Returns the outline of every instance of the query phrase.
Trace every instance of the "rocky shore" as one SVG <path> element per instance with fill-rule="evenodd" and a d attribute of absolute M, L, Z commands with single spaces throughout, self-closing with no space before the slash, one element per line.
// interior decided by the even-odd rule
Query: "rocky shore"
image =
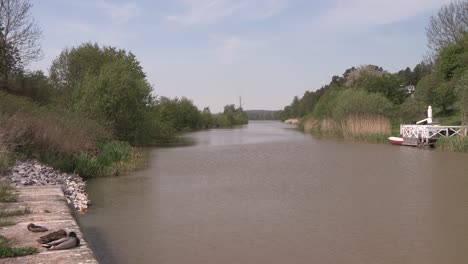
<path fill-rule="evenodd" d="M 79 175 L 63 173 L 37 161 L 33 160 L 28 160 L 30 161 L 17 162 L 6 176 L 7 180 L 17 187 L 26 186 L 60 186 L 64 193 L 68 203 L 74 206 L 79 212 L 85 212 L 90 204 L 90 201 L 85 190 L 85 182 Z"/>

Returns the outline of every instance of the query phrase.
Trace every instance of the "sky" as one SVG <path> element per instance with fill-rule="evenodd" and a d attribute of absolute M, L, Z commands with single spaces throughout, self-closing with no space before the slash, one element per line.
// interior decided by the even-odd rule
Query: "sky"
<path fill-rule="evenodd" d="M 141 63 L 156 95 L 170 97 L 188 97 L 200 108 L 209 106 L 213 113 L 221 111 L 226 104 L 238 104 L 241 96 L 244 109 L 278 110 L 289 104 L 295 95 L 302 96 L 305 91 L 313 91 L 330 82 L 333 75 L 340 75 L 349 67 L 375 63 L 392 73 L 408 66 L 412 68 L 421 61 L 428 50 L 425 28 L 429 20 L 447 0 L 118 0 L 42 0 L 32 1 L 34 5 L 32 15 L 44 32 L 40 43 L 43 50 L 42 59 L 29 65 L 30 70 L 42 70 L 47 74 L 51 63 L 65 47 L 75 47 L 85 42 L 90 42 L 118 47 L 133 52 Z"/>

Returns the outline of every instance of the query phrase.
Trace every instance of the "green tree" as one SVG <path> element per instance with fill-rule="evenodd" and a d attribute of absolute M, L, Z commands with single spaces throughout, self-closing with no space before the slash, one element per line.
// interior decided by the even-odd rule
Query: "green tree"
<path fill-rule="evenodd" d="M 141 124 L 144 120 L 147 105 L 151 103 L 151 98 L 150 93 L 152 88 L 141 73 L 130 60 L 118 59 L 113 62 L 105 64 L 100 70 L 98 75 L 87 74 L 81 83 L 75 94 L 74 109 L 94 119 L 110 122 L 114 128 L 118 139 L 127 140 L 133 142 L 137 142 L 142 130 Z"/>
<path fill-rule="evenodd" d="M 209 107 L 205 107 L 202 112 L 201 115 L 201 123 L 204 128 L 210 128 L 214 126 L 214 122 L 212 113 L 211 112 Z"/>
<path fill-rule="evenodd" d="M 468 124 L 468 118 L 467 120 L 468 114 L 468 71 L 465 71 L 465 72 L 460 79 L 456 86 L 456 93 L 460 110 L 461 118 L 463 124 Z"/>
<path fill-rule="evenodd" d="M 460 42 L 453 45 L 447 46 L 442 49 L 439 54 L 437 62 L 437 70 L 441 77 L 445 81 L 449 81 L 453 78 L 462 73 L 464 69 L 468 67 L 463 60 L 468 52 L 468 34 L 467 34 L 465 42 Z"/>
<path fill-rule="evenodd" d="M 404 90 L 400 88 L 400 83 L 399 79 L 395 76 L 386 74 L 381 76 L 369 76 L 361 81 L 359 87 L 371 93 L 379 93 L 383 95 L 387 98 L 392 102 L 396 104 L 399 104 L 403 102 L 405 98 L 405 94 Z"/>
<path fill-rule="evenodd" d="M 8 42 L 6 42 L 4 38 L 4 33 L 5 29 L 0 23 L 0 77 L 3 78 L 4 84 L 0 86 L 5 89 L 8 85 L 7 80 L 8 82 L 8 76 L 15 74 L 21 73 L 23 70 L 20 55 L 17 49 Z"/>
<path fill-rule="evenodd" d="M 131 65 L 133 74 L 142 79 L 147 78 L 139 62 L 133 54 L 124 50 L 106 46 L 101 47 L 97 44 L 85 43 L 78 47 L 74 47 L 70 49 L 64 49 L 58 57 L 53 62 L 49 70 L 51 83 L 60 94 L 59 102 L 67 109 L 72 109 L 74 102 L 74 94 L 81 85 L 81 83 L 88 75 L 98 75 L 101 71 L 102 67 L 117 60 L 126 61 Z"/>

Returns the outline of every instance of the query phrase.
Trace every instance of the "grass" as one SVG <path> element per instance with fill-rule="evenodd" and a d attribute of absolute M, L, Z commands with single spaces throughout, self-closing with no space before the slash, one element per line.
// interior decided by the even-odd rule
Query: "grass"
<path fill-rule="evenodd" d="M 9 226 L 16 225 L 16 223 L 11 221 L 0 221 L 0 227 L 4 227 Z"/>
<path fill-rule="evenodd" d="M 143 153 L 140 149 L 132 147 L 126 142 L 118 141 L 112 141 L 108 142 L 105 142 L 98 145 L 98 152 L 95 156 L 89 155 L 81 155 L 75 158 L 75 170 L 80 176 L 87 178 L 99 176 L 116 175 L 120 174 L 124 172 L 136 169 L 140 167 L 144 164 L 144 157 Z"/>
<path fill-rule="evenodd" d="M 0 258 L 9 258 L 25 256 L 35 254 L 39 253 L 37 252 L 39 251 L 35 248 L 29 247 L 12 247 L 8 245 L 8 241 L 5 237 L 0 235 Z"/>
<path fill-rule="evenodd" d="M 11 186 L 1 183 L 0 184 L 0 202 L 16 202 L 17 199 L 15 190 Z"/>
<path fill-rule="evenodd" d="M 319 120 L 309 116 L 303 121 L 302 125 L 303 129 L 306 133 L 310 133 L 324 137 L 337 138 L 342 138 L 349 140 L 376 143 L 386 143 L 392 132 L 392 128 L 390 120 L 388 118 L 380 116 L 350 116 L 340 122 L 336 122 L 335 120 L 326 118 Z"/>
<path fill-rule="evenodd" d="M 27 209 L 10 210 L 6 211 L 4 210 L 0 211 L 0 218 L 8 217 L 19 216 L 24 215 L 32 213 L 31 212 L 29 208 L 25 208 Z"/>
<path fill-rule="evenodd" d="M 468 137 L 454 136 L 452 137 L 442 137 L 437 140 L 436 144 L 436 148 L 443 150 L 461 152 L 468 153 Z"/>

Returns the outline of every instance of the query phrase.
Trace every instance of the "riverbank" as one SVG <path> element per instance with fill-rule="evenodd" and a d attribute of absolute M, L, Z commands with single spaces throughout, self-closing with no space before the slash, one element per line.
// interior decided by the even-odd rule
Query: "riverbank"
<path fill-rule="evenodd" d="M 41 263 L 67 264 L 90 263 L 98 263 L 93 253 L 89 247 L 73 214 L 66 202 L 66 197 L 60 186 L 38 186 L 34 187 L 19 187 L 15 189 L 15 201 L 0 203 L 0 212 L 10 212 L 10 214 L 4 213 L 2 219 L 2 223 L 9 223 L 9 225 L 0 227 L 2 236 L 7 240 L 8 248 L 18 248 L 27 249 L 32 255 L 10 258 L 1 259 L 0 262 L 6 264 Z M 46 227 L 51 231 L 55 231 L 62 229 L 68 232 L 74 231 L 80 240 L 80 246 L 72 249 L 52 251 L 43 248 L 36 240 L 45 233 L 33 233 L 27 230 L 27 225 L 32 223 Z M 22 214 L 12 212 L 24 212 Z"/>
<path fill-rule="evenodd" d="M 38 186 L 58 186 L 63 192 L 67 201 L 72 207 L 81 212 L 85 212 L 91 203 L 87 195 L 85 181 L 78 174 L 63 173 L 38 161 L 30 160 L 29 161 L 17 162 L 2 179 L 2 180 L 12 184 L 15 187 Z"/>
<path fill-rule="evenodd" d="M 390 120 L 388 118 L 380 116 L 369 116 L 365 117 L 351 116 L 341 122 L 337 122 L 331 119 L 326 118 L 321 120 L 310 117 L 301 120 L 298 126 L 303 132 L 313 134 L 314 136 L 328 138 L 339 138 L 352 141 L 356 141 L 374 143 L 388 143 L 388 137 L 390 137 L 392 133 L 392 128 Z"/>
<path fill-rule="evenodd" d="M 400 134 L 399 127 L 396 125 L 388 118 L 376 116 L 378 117 L 354 117 L 348 118 L 342 122 L 337 122 L 331 119 L 316 119 L 312 117 L 307 117 L 301 120 L 298 125 L 298 128 L 304 132 L 311 134 L 319 138 L 336 138 L 345 140 L 372 143 L 389 144 L 388 137 Z M 435 148 L 444 151 L 459 152 L 468 153 L 468 137 L 456 136 L 452 137 L 440 137 L 435 144 Z"/>

